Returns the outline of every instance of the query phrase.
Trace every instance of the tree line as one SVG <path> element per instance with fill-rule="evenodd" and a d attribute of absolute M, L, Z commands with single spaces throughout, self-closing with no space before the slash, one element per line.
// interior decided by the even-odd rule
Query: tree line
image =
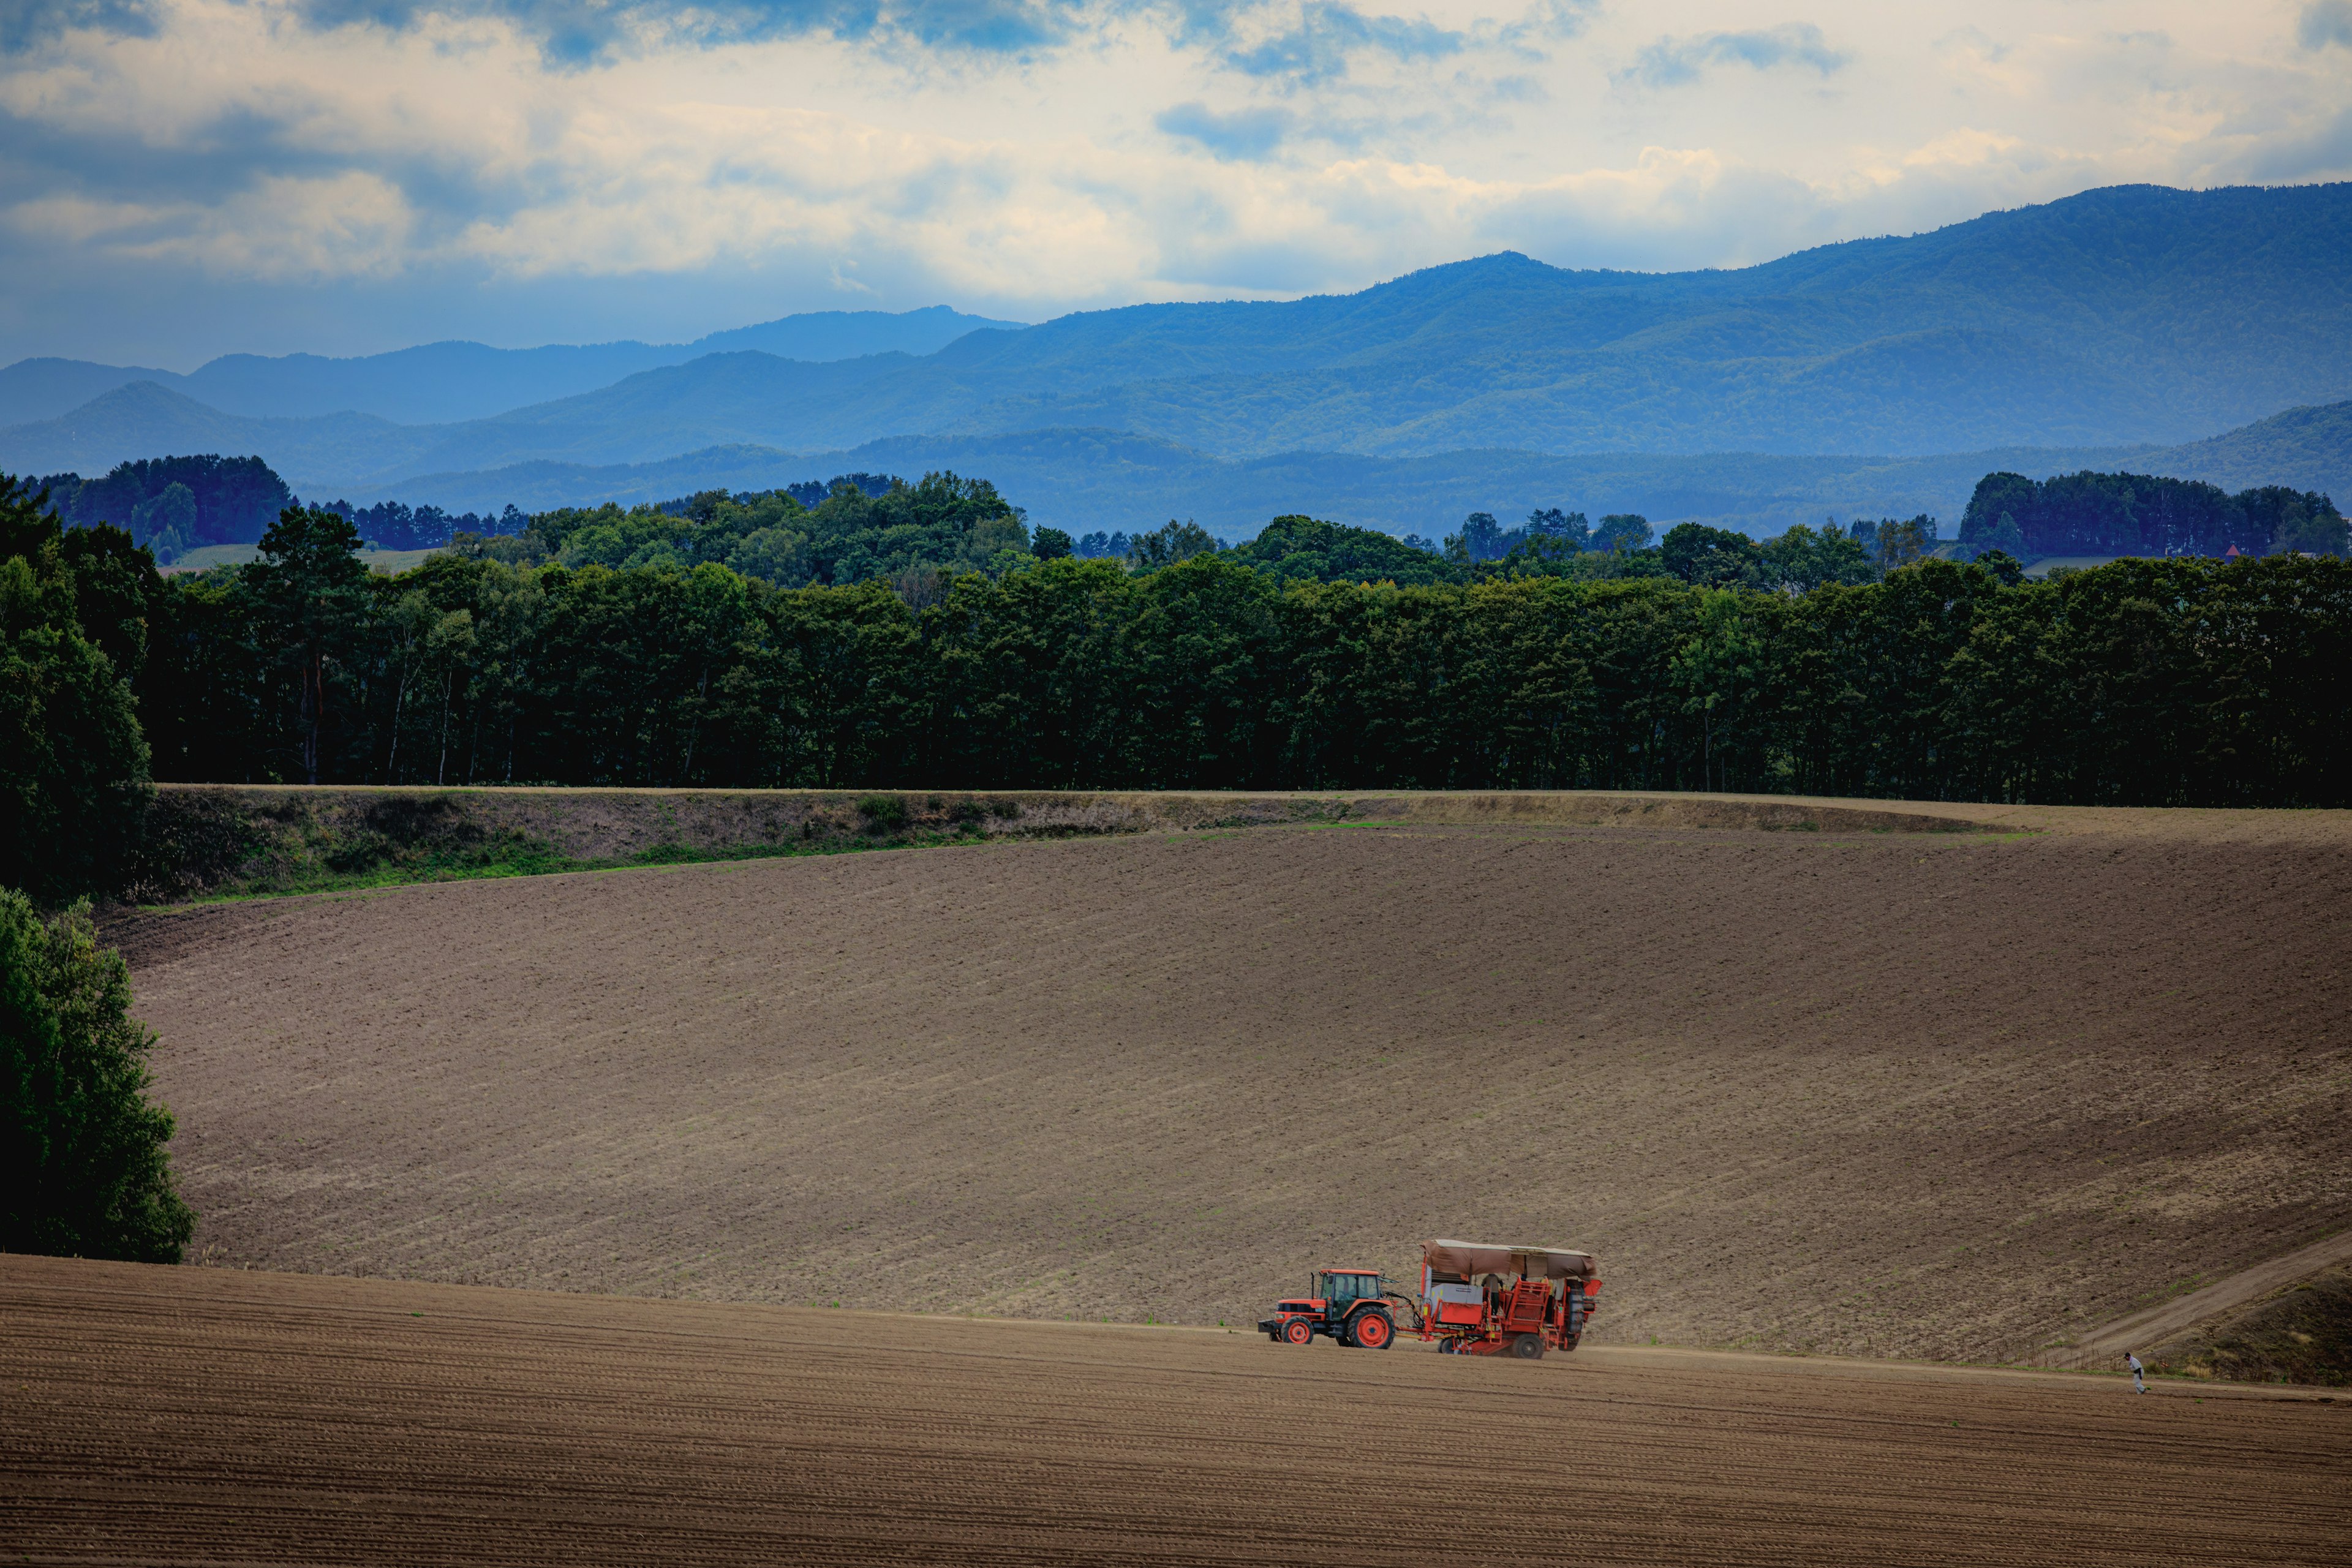
<path fill-rule="evenodd" d="M 52 899 L 103 885 L 147 781 L 1032 788 L 1643 788 L 2147 805 L 2346 805 L 2352 568 L 2337 558 L 2142 559 L 2033 583 L 2009 558 L 1917 559 L 1879 573 L 1850 532 L 1810 530 L 1810 567 L 1790 548 L 1685 524 L 1643 552 L 1553 551 L 1537 535 L 1462 580 L 1339 582 L 1289 572 L 1297 556 L 1405 547 L 1307 518 L 1279 520 L 1253 545 L 1229 551 L 1171 525 L 1158 565 L 1077 558 L 1055 530 L 1028 531 L 983 483 L 934 475 L 919 486 L 822 500 L 857 523 L 818 537 L 730 500 L 654 531 L 639 513 L 541 515 L 524 537 L 435 555 L 398 576 L 369 572 L 351 521 L 325 509 L 288 508 L 248 565 L 168 578 L 118 529 L 66 529 L 12 487 L 0 588 L 9 637 L 6 840 L 0 879 Z M 758 548 L 864 553 L 864 581 L 785 588 L 728 563 Z M 562 540 L 557 558 L 533 563 L 497 555 Z M 1887 523 L 1890 549 L 1920 542 Z"/>
<path fill-rule="evenodd" d="M 454 515 L 435 505 L 411 506 L 389 500 L 362 509 L 340 499 L 324 507 L 352 522 L 366 547 L 383 551 L 403 552 L 447 548 L 460 533 L 480 538 L 518 535 L 529 527 L 529 518 L 510 502 L 501 513 L 479 514 L 470 511 Z"/>
<path fill-rule="evenodd" d="M 1196 523 L 1172 521 L 1159 530 L 1072 534 L 1053 527 L 1028 528 L 1024 515 L 985 481 L 934 473 L 913 484 L 893 477 L 861 474 L 836 478 L 827 485 L 731 494 L 719 489 L 650 506 L 562 509 L 539 514 L 503 540 L 457 533 L 453 550 L 516 565 L 694 566 L 710 562 L 782 588 L 884 582 L 919 610 L 929 606 L 957 574 L 996 574 L 1032 559 L 1108 560 L 1131 572 L 1150 572 L 1219 551 L 1285 581 L 1462 584 L 1500 577 L 1561 576 L 1594 580 L 1652 576 L 1797 593 L 1831 582 L 1865 583 L 1937 548 L 1933 519 L 1857 521 L 1845 529 L 1798 527 L 1761 543 L 1735 531 L 1685 522 L 1661 538 L 1640 514 L 1611 514 L 1593 526 L 1582 513 L 1539 508 L 1523 525 L 1505 530 L 1489 512 L 1471 512 L 1459 531 L 1436 542 L 1296 515 L 1276 518 L 1254 539 L 1228 547 Z"/>

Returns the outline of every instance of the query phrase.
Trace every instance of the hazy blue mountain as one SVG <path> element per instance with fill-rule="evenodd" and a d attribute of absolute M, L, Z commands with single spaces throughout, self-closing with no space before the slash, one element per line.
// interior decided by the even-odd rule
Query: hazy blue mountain
<path fill-rule="evenodd" d="M 962 314 L 942 305 L 896 313 L 874 311 L 800 313 L 764 323 L 712 333 L 688 345 L 694 357 L 706 353 L 757 351 L 790 360 L 825 363 L 892 353 L 919 356 L 932 354 L 967 333 L 984 329 L 1006 331 L 1025 331 L 1027 324 Z"/>
<path fill-rule="evenodd" d="M 435 441 L 409 460 L 409 471 L 491 467 L 534 459 L 602 463 L 648 461 L 711 446 L 742 443 L 793 444 L 797 431 L 830 424 L 829 410 L 879 381 L 890 381 L 921 361 L 896 353 L 828 363 L 811 363 L 746 351 L 709 355 L 684 364 L 644 373 L 593 393 L 519 409 L 490 418 L 438 427 Z M 375 470 L 346 469 L 358 476 Z"/>
<path fill-rule="evenodd" d="M 1231 458 L 1310 449 L 1402 457 L 1494 446 L 1533 451 L 1936 453 L 2016 445 L 2096 447 L 2194 440 L 2297 405 L 2352 398 L 2352 184 L 2191 193 L 2131 186 L 1981 218 L 1925 236 L 1835 245 L 1745 270 L 1665 275 L 1565 271 L 1510 253 L 1430 269 L 1359 293 L 1285 302 L 1150 306 L 1069 316 L 1017 332 L 974 331 L 932 354 L 811 363 L 753 352 L 712 354 L 447 430 L 406 474 L 485 468 L 544 458 L 609 466 L 742 442 L 797 450 L 844 450 L 877 438 L 1097 427 L 1150 436 Z M 337 477 L 394 480 L 355 454 Z"/>
<path fill-rule="evenodd" d="M 259 418 L 226 414 L 149 380 L 114 389 L 61 417 L 0 430 L 0 471 L 26 475 L 70 471 L 90 476 L 106 472 L 120 462 L 167 456 L 209 453 L 259 456 L 299 491 L 306 476 L 343 472 L 356 464 L 364 471 L 394 471 L 433 445 L 436 427 L 403 426 L 372 416 L 344 413 L 310 418 Z"/>
<path fill-rule="evenodd" d="M 2140 186 L 2101 191 L 1907 238 L 1849 242 L 1738 271 L 1660 275 L 1566 271 L 1508 254 L 1434 268 L 1353 295 L 1286 302 L 1155 306 L 1069 316 L 1018 333 L 975 332 L 933 355 L 842 388 L 798 366 L 729 367 L 728 437 L 798 448 L 848 447 L 885 436 L 1099 426 L 1153 436 L 1232 458 L 1310 448 L 1402 456 L 1489 444 L 1542 451 L 1955 451 L 2017 443 L 2098 445 L 2195 439 L 2295 405 L 2352 397 L 2352 185 L 2189 193 Z M 541 433 L 625 428 L 602 405 L 635 396 L 625 383 L 537 415 Z M 678 394 L 704 372 L 688 364 L 669 384 Z"/>
<path fill-rule="evenodd" d="M 0 427 L 57 417 L 116 387 L 145 380 L 178 391 L 223 412 L 251 416 L 289 417 L 349 410 L 413 425 L 470 420 L 606 386 L 626 376 L 714 353 L 754 350 L 785 358 L 821 363 L 878 353 L 929 354 L 975 329 L 1018 331 L 1023 326 L 934 307 L 898 313 L 874 311 L 803 313 L 713 334 L 688 344 L 655 345 L 634 342 L 504 350 L 467 342 L 445 342 L 363 357 L 226 355 L 188 374 L 58 359 L 26 360 L 0 370 Z"/>
<path fill-rule="evenodd" d="M 1151 306 L 1075 315 L 1021 331 L 971 330 L 926 356 L 893 351 L 828 362 L 779 357 L 769 347 L 837 348 L 860 318 L 798 318 L 723 337 L 730 347 L 484 417 L 398 426 L 346 415 L 312 421 L 178 406 L 121 387 L 62 417 L 0 430 L 0 469 L 101 471 L 115 461 L 188 449 L 258 452 L 303 493 L 405 494 L 410 485 L 531 465 L 656 465 L 722 446 L 837 455 L 898 439 L 912 451 L 1056 452 L 1076 429 L 1143 439 L 1144 471 L 1224 475 L 1305 453 L 1440 461 L 1428 483 L 1462 472 L 1460 452 L 1770 455 L 1875 452 L 1910 458 L 2027 447 L 2101 451 L 2196 442 L 2288 409 L 2352 397 L 2352 184 L 2197 192 L 2127 186 L 1980 218 L 1923 236 L 1832 245 L 1748 269 L 1664 275 L 1567 271 L 1509 254 L 1433 268 L 1355 294 L 1285 302 Z M 1824 493 L 1812 477 L 1775 500 L 1759 458 L 1709 458 L 1693 473 L 1736 476 L 1731 491 L 1695 490 L 1667 510 L 1690 515 L 1783 517 Z M 2244 434 L 2192 458 L 2231 481 L 2335 482 L 2279 473 Z M 1093 495 L 1090 467 L 1039 456 L 1066 495 Z M 1311 469 L 1381 475 L 1377 484 L 1420 485 L 1412 465 Z M 2285 426 L 2262 437 L 2284 453 L 2303 438 Z M 190 447 L 206 415 L 218 439 Z M 2332 437 L 2307 441 L 2324 469 Z"/>
<path fill-rule="evenodd" d="M 106 366 L 80 361 L 54 358 L 35 358 L 17 362 L 0 370 L 0 428 L 50 419 L 80 408 L 115 388 L 141 380 L 169 385 L 184 380 L 170 372 L 146 368 Z"/>

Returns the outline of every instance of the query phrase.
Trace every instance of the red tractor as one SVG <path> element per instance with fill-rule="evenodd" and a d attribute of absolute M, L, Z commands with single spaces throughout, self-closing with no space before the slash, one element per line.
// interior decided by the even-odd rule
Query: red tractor
<path fill-rule="evenodd" d="M 1274 1317 L 1259 1321 L 1258 1328 L 1276 1342 L 1305 1346 L 1319 1333 L 1343 1346 L 1383 1350 L 1394 1343 L 1396 1313 L 1391 1300 L 1412 1311 L 1410 1299 L 1388 1291 L 1378 1270 L 1332 1268 L 1318 1270 L 1311 1277 L 1308 1295 L 1277 1301 Z"/>
<path fill-rule="evenodd" d="M 1393 1342 L 1400 1316 L 1423 1341 L 1437 1341 L 1440 1353 L 1507 1355 L 1538 1360 L 1550 1349 L 1575 1350 L 1596 1308 L 1600 1284 L 1591 1255 L 1572 1249 L 1500 1246 L 1439 1240 L 1424 1242 L 1421 1296 L 1417 1300 L 1387 1289 L 1377 1270 L 1324 1269 L 1314 1275 L 1308 1295 L 1277 1302 L 1275 1315 L 1257 1325 L 1276 1342 L 1307 1346 L 1318 1332 L 1343 1345 L 1384 1349 Z"/>

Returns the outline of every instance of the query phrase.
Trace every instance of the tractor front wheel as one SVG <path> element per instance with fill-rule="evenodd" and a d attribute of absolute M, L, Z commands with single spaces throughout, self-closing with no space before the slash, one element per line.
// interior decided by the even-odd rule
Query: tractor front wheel
<path fill-rule="evenodd" d="M 1529 1360 L 1539 1359 L 1545 1354 L 1545 1344 L 1540 1334 L 1524 1333 L 1515 1337 L 1510 1347 L 1510 1354 L 1518 1359 Z"/>
<path fill-rule="evenodd" d="M 1393 1342 L 1393 1325 L 1385 1314 L 1376 1310 L 1370 1310 L 1360 1315 L 1353 1326 L 1351 1336 L 1355 1344 L 1362 1349 L 1383 1350 L 1390 1347 Z"/>
<path fill-rule="evenodd" d="M 1292 1319 L 1285 1324 L 1282 1332 L 1285 1341 L 1292 1345 L 1306 1346 L 1311 1342 L 1313 1333 L 1311 1325 L 1305 1319 Z"/>

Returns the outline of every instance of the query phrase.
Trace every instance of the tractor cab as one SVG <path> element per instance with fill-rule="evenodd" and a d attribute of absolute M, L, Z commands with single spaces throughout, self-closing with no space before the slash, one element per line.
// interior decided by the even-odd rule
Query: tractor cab
<path fill-rule="evenodd" d="M 1306 1295 L 1278 1300 L 1274 1317 L 1259 1321 L 1258 1328 L 1276 1342 L 1305 1345 L 1319 1333 L 1344 1346 L 1385 1349 L 1393 1342 L 1394 1321 L 1382 1276 L 1375 1269 L 1325 1268 L 1312 1274 Z"/>
<path fill-rule="evenodd" d="M 1383 1294 L 1383 1279 L 1377 1271 L 1347 1269 L 1318 1270 L 1313 1277 L 1312 1289 L 1314 1296 L 1332 1307 L 1343 1306 L 1362 1300 L 1379 1300 Z"/>

